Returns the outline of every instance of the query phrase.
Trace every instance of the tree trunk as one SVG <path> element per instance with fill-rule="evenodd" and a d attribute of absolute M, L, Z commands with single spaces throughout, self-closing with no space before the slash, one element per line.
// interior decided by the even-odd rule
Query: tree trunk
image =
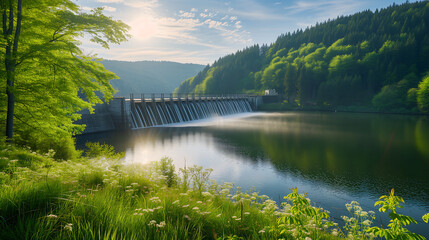
<path fill-rule="evenodd" d="M 7 22 L 7 14 L 6 9 L 4 9 L 3 16 L 3 34 L 7 42 L 6 50 L 5 63 L 7 83 L 6 91 L 8 98 L 7 112 L 6 127 L 6 137 L 8 142 L 12 142 L 13 138 L 13 132 L 14 110 L 15 100 L 14 89 L 15 75 L 16 59 L 17 55 L 19 38 L 20 34 L 22 17 L 22 0 L 18 0 L 17 11 L 16 29 L 14 35 L 13 32 L 14 23 L 13 6 L 13 1 L 9 0 L 9 14 L 8 25 Z"/>

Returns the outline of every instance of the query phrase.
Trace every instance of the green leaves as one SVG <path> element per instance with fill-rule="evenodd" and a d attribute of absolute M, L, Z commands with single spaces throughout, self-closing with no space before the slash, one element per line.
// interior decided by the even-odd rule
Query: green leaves
<path fill-rule="evenodd" d="M 292 202 L 292 206 L 290 207 L 289 211 L 279 217 L 277 221 L 278 224 L 277 229 L 280 234 L 286 234 L 292 232 L 292 236 L 297 239 L 303 239 L 308 236 L 308 232 L 312 231 L 316 232 L 320 230 L 325 229 L 333 225 L 333 223 L 329 221 L 329 214 L 325 211 L 320 208 L 311 206 L 310 201 L 307 197 L 306 199 L 307 193 L 299 194 L 297 188 L 293 188 L 291 193 L 283 198 Z"/>
<path fill-rule="evenodd" d="M 396 208 L 403 208 L 399 204 L 404 202 L 403 198 L 398 196 L 394 196 L 394 189 L 392 189 L 389 195 L 384 195 L 380 197 L 380 201 L 375 202 L 375 206 L 381 205 L 378 211 L 383 212 L 390 211 L 389 216 L 391 220 L 388 225 L 389 229 L 385 229 L 377 227 L 371 227 L 368 231 L 372 233 L 376 236 L 383 237 L 387 239 L 425 239 L 424 237 L 417 234 L 411 232 L 404 227 L 412 223 L 418 224 L 416 223 L 418 222 L 411 217 L 404 215 L 396 213 Z"/>
<path fill-rule="evenodd" d="M 419 88 L 417 91 L 417 100 L 418 106 L 420 110 L 421 111 L 425 113 L 429 113 L 429 73 L 419 84 Z"/>
<path fill-rule="evenodd" d="M 381 207 L 379 209 L 380 212 L 384 212 L 388 210 L 390 210 L 394 213 L 396 214 L 396 208 L 402 208 L 402 206 L 398 204 L 401 202 L 404 203 L 404 201 L 402 197 L 396 196 L 394 194 L 394 189 L 392 189 L 389 196 L 385 195 L 384 195 L 379 198 L 380 200 L 381 201 L 377 201 L 374 205 L 375 206 L 381 205 Z"/>
<path fill-rule="evenodd" d="M 428 223 L 429 221 L 429 213 L 428 213 L 426 214 L 422 217 L 422 218 L 425 223 Z"/>
<path fill-rule="evenodd" d="M 86 55 L 81 51 L 79 37 L 89 37 L 95 42 L 107 48 L 111 44 L 118 44 L 130 38 L 127 32 L 129 27 L 121 21 L 114 20 L 110 17 L 103 15 L 101 9 L 96 9 L 90 13 L 81 12 L 79 6 L 70 0 L 29 0 L 23 2 L 23 14 L 21 34 L 19 41 L 19 50 L 16 55 L 16 62 L 14 74 L 15 84 L 14 93 L 16 97 L 15 117 L 17 121 L 14 129 L 17 134 L 17 142 L 44 151 L 54 147 L 59 155 L 60 149 L 73 148 L 72 134 L 81 133 L 84 127 L 73 123 L 81 117 L 77 112 L 87 109 L 93 112 L 93 105 L 110 99 L 113 95 L 114 91 L 109 81 L 118 78 L 115 74 L 105 69 L 98 59 L 93 55 Z M 0 58 L 3 59 L 5 52 L 4 39 L 0 43 Z M 5 107 L 2 103 L 0 107 L 0 118 L 4 118 Z M 5 66 L 0 65 L 0 76 L 3 80 Z M 5 91 L 3 83 L 0 87 L 0 98 Z M 66 143 L 67 147 L 59 143 Z"/>

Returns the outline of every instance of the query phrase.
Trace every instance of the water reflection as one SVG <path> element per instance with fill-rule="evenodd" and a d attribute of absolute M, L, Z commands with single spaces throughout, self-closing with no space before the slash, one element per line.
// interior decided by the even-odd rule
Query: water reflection
<path fill-rule="evenodd" d="M 245 188 L 254 187 L 276 200 L 289 193 L 289 188 L 296 187 L 302 191 L 309 192 L 309 196 L 317 203 L 336 212 L 336 217 L 347 214 L 343 204 L 357 199 L 366 209 L 374 209 L 373 205 L 379 196 L 394 188 L 406 201 L 406 211 L 421 222 L 421 216 L 429 210 L 429 119 L 421 117 L 390 115 L 330 113 L 266 113 L 262 114 L 248 114 L 241 118 L 223 119 L 207 122 L 194 123 L 178 127 L 145 129 L 127 133 L 96 135 L 87 135 L 77 140 L 81 143 L 87 140 L 100 140 L 116 146 L 119 150 L 126 151 L 126 161 L 131 162 L 145 163 L 167 156 L 173 157 L 176 167 L 195 164 L 214 169 L 213 178 L 220 181 L 234 182 Z M 427 236 L 428 232 L 422 223 L 411 228 Z"/>

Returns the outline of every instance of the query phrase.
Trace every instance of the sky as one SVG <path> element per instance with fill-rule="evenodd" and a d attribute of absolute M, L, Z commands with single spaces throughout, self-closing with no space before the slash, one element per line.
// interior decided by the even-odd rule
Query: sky
<path fill-rule="evenodd" d="M 111 45 L 109 50 L 90 42 L 87 38 L 82 39 L 82 47 L 87 54 L 96 54 L 99 58 L 128 61 L 152 60 L 159 61 L 171 61 L 185 63 L 211 64 L 221 57 L 255 44 L 272 44 L 279 35 L 312 26 L 319 22 L 369 9 L 373 11 L 386 7 L 394 3 L 401 4 L 407 0 L 259 0 L 232 0 L 228 1 L 214 0 L 74 0 L 75 3 L 81 7 L 82 11 L 88 11 L 96 7 L 104 7 L 104 14 L 117 20 L 121 20 L 131 27 L 129 34 L 133 35 L 128 41 L 117 45 Z"/>

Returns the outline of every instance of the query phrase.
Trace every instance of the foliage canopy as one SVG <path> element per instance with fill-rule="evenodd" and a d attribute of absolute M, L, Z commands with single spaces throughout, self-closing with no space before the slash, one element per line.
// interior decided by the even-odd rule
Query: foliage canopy
<path fill-rule="evenodd" d="M 16 2 L 22 4 L 21 30 L 17 35 L 18 27 L 12 28 L 13 34 L 6 34 L 8 29 L 3 28 L 3 37 L 0 41 L 0 59 L 3 64 L 9 59 L 13 63 L 13 67 L 8 67 L 7 63 L 0 66 L 0 79 L 11 80 L 14 85 L 6 84 L 6 80 L 0 86 L 0 126 L 5 126 L 7 103 L 6 87 L 14 96 L 15 112 L 11 114 L 15 121 L 13 128 L 16 134 L 15 138 L 16 142 L 44 150 L 52 148 L 59 150 L 69 148 L 69 153 L 62 154 L 57 150 L 57 158 L 68 158 L 73 151 L 71 135 L 81 132 L 85 126 L 76 125 L 74 121 L 80 118 L 79 110 L 87 109 L 91 111 L 94 104 L 110 99 L 114 91 L 108 80 L 117 78 L 115 74 L 105 69 L 95 55 L 86 55 L 80 47 L 81 39 L 85 38 L 106 48 L 111 44 L 118 44 L 126 40 L 129 36 L 127 32 L 128 26 L 122 22 L 104 15 L 101 8 L 94 9 L 89 12 L 84 12 L 71 0 L 15 1 L 8 0 L 1 3 L 0 10 L 3 15 L 11 17 L 8 23 L 17 25 L 19 21 L 13 17 L 20 11 Z M 8 47 L 11 41 L 16 41 L 15 55 L 8 56 Z"/>

